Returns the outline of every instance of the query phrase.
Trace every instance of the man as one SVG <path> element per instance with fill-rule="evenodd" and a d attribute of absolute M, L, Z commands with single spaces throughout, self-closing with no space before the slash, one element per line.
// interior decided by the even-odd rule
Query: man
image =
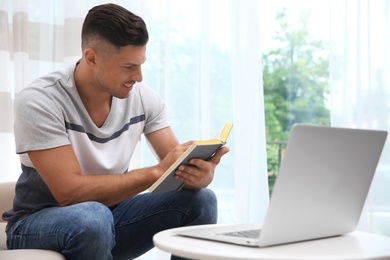
<path fill-rule="evenodd" d="M 145 54 L 148 34 L 144 20 L 123 8 L 112 3 L 93 7 L 86 16 L 82 30 L 82 58 L 78 63 L 64 71 L 54 72 L 31 83 L 29 87 L 19 93 L 15 102 L 15 129 L 16 149 L 22 164 L 22 173 L 17 183 L 13 209 L 3 214 L 3 218 L 8 221 L 7 232 L 7 241 L 9 249 L 31 248 L 56 250 L 70 259 L 131 259 L 141 255 L 153 247 L 152 236 L 159 231 L 180 226 L 215 223 L 217 218 L 216 199 L 214 193 L 206 188 L 212 181 L 214 171 L 222 156 L 230 150 L 225 146 L 209 161 L 193 159 L 190 165 L 180 166 L 175 177 L 185 182 L 185 187 L 181 191 L 158 194 L 140 193 L 150 187 L 189 146 L 191 142 L 179 144 L 167 121 L 163 101 L 148 87 L 140 83 L 142 79 L 141 65 L 147 60 Z M 141 134 L 145 135 L 160 160 L 155 166 L 128 171 L 127 167 Z"/>

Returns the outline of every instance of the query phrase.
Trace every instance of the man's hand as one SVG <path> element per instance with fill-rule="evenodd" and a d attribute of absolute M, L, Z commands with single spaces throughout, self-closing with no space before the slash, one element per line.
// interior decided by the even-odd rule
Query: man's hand
<path fill-rule="evenodd" d="M 177 145 L 166 154 L 156 166 L 158 168 L 159 176 L 157 176 L 157 179 L 181 156 L 188 148 L 192 145 L 193 141 L 188 141 L 188 142 L 181 144 Z"/>
<path fill-rule="evenodd" d="M 198 189 L 207 187 L 212 181 L 214 177 L 215 168 L 219 163 L 223 155 L 227 154 L 229 151 L 228 147 L 225 146 L 220 149 L 217 152 L 211 159 L 207 161 L 200 159 L 194 158 L 189 161 L 190 165 L 181 165 L 176 172 L 175 178 L 184 182 L 186 188 Z"/>

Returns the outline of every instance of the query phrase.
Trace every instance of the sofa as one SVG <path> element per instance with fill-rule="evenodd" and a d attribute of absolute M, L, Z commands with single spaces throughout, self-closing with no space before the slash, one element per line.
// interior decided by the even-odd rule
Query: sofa
<path fill-rule="evenodd" d="M 29 249 L 13 250 L 7 250 L 5 228 L 7 223 L 0 218 L 0 260 L 55 260 L 65 260 L 64 256 L 57 252 L 48 250 Z M 14 197 L 15 191 L 15 182 L 2 182 L 0 185 L 0 214 L 12 208 L 12 202 Z"/>

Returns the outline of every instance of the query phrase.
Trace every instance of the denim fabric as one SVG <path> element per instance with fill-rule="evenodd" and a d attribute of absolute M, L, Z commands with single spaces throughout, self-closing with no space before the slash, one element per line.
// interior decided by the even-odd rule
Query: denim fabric
<path fill-rule="evenodd" d="M 140 194 L 112 207 L 108 207 L 98 202 L 86 202 L 70 206 L 46 208 L 18 221 L 7 233 L 9 249 L 25 249 L 29 248 L 42 249 L 49 249 L 60 252 L 68 259 L 110 260 L 133 259 L 153 248 L 153 235 L 162 230 L 184 226 L 217 223 L 217 202 L 214 193 L 208 189 L 194 190 L 181 189 L 183 190 L 152 195 L 148 193 Z M 180 259 L 173 256 L 172 259 Z"/>

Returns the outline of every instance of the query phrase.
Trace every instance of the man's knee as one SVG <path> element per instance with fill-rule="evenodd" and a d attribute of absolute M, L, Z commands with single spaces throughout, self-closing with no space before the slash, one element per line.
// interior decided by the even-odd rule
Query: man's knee
<path fill-rule="evenodd" d="M 215 194 L 212 190 L 208 189 L 201 189 L 195 192 L 195 202 L 196 204 L 194 208 L 198 210 L 198 218 L 192 223 L 193 225 L 206 224 L 215 224 L 217 221 L 218 214 L 217 203 L 217 199 Z"/>
<path fill-rule="evenodd" d="M 111 251 L 115 244 L 115 236 L 113 216 L 109 208 L 102 204 L 97 202 L 85 202 L 75 205 L 69 206 L 69 210 L 72 220 L 68 227 L 69 231 L 66 239 L 64 248 L 62 252 L 68 259 L 111 259 Z"/>
<path fill-rule="evenodd" d="M 85 202 L 73 206 L 78 207 L 73 213 L 74 220 L 72 230 L 73 228 L 73 236 L 80 236 L 86 238 L 90 238 L 90 241 L 103 240 L 107 240 L 114 239 L 114 223 L 112 214 L 109 208 L 101 203 L 95 202 Z"/>

